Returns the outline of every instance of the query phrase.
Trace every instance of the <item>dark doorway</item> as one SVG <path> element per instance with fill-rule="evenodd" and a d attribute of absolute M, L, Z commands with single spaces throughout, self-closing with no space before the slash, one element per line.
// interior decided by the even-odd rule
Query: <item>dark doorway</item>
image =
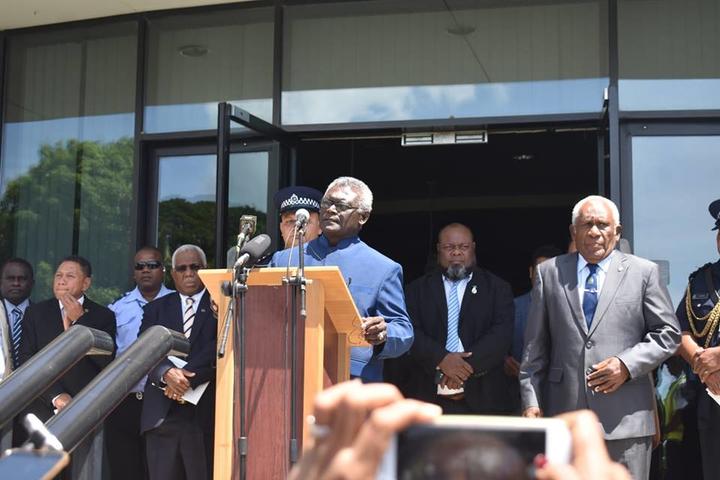
<path fill-rule="evenodd" d="M 488 144 L 402 147 L 398 138 L 304 141 L 299 149 L 298 184 L 311 185 L 322 190 L 334 178 L 341 175 L 352 175 L 366 182 L 374 193 L 374 211 L 361 236 L 366 242 L 403 266 L 406 282 L 412 281 L 434 264 L 434 251 L 438 229 L 450 222 L 462 222 L 472 229 L 476 238 L 478 264 L 511 282 L 516 295 L 529 288 L 528 267 L 532 251 L 540 245 L 553 244 L 564 251 L 569 241 L 568 227 L 572 207 L 576 201 L 598 189 L 598 162 L 597 133 L 593 131 L 543 132 L 528 133 L 490 133 Z"/>

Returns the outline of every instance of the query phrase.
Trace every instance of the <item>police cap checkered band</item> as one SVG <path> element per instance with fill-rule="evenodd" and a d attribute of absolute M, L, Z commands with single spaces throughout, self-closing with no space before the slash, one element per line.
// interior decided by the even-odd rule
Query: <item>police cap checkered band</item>
<path fill-rule="evenodd" d="M 320 202 L 322 198 L 322 193 L 315 189 L 309 187 L 299 186 L 291 186 L 280 190 L 275 194 L 274 199 L 276 206 L 281 214 L 289 211 L 293 211 L 304 208 L 310 211 L 318 212 L 320 209 Z"/>

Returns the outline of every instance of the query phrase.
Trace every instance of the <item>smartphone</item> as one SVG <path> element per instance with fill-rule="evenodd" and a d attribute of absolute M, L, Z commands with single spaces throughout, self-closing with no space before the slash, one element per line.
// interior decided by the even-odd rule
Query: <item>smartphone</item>
<path fill-rule="evenodd" d="M 449 478 L 456 479 L 495 478 L 532 478 L 532 462 L 538 454 L 544 454 L 550 463 L 569 463 L 571 456 L 571 435 L 564 421 L 557 419 L 533 419 L 516 417 L 446 415 L 438 418 L 434 423 L 411 426 L 394 437 L 381 465 L 377 478 L 381 480 L 419 480 Z"/>
<path fill-rule="evenodd" d="M 25 450 L 18 448 L 6 451 L 0 460 L 0 478 L 7 479 L 35 479 L 50 480 L 56 477 L 69 463 L 69 457 L 67 452 L 46 450 L 39 451 L 35 450 Z"/>

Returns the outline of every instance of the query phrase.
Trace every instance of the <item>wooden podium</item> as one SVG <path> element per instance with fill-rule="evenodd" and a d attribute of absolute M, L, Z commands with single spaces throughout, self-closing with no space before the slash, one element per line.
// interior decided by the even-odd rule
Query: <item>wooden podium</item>
<path fill-rule="evenodd" d="M 307 316 L 305 320 L 297 313 L 297 416 L 291 419 L 291 329 L 292 295 L 296 294 L 299 309 L 299 290 L 282 282 L 288 271 L 284 268 L 253 269 L 248 277 L 245 299 L 245 419 L 247 442 L 246 478 L 285 478 L 290 468 L 290 445 L 291 421 L 295 421 L 300 451 L 307 442 L 308 434 L 305 418 L 312 410 L 314 398 L 321 389 L 349 378 L 349 360 L 350 346 L 367 346 L 362 337 L 360 317 L 338 267 L 307 267 L 304 274 L 308 280 L 306 298 Z M 233 325 L 231 325 L 224 357 L 217 360 L 217 373 L 214 454 L 214 477 L 220 479 L 239 479 L 240 400 L 238 390 L 239 372 L 235 369 L 237 352 L 233 339 Z M 222 282 L 231 280 L 232 273 L 224 270 L 201 270 L 199 274 L 218 308 L 218 343 L 221 339 L 227 308 L 232 299 L 221 292 Z"/>

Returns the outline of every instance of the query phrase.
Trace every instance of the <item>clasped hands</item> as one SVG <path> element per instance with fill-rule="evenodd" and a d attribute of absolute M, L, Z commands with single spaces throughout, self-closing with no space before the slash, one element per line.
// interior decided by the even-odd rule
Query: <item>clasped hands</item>
<path fill-rule="evenodd" d="M 443 375 L 439 385 L 452 389 L 457 389 L 461 388 L 466 380 L 474 373 L 474 368 L 464 359 L 471 356 L 473 352 L 448 352 L 437 367 L 442 371 Z"/>
<path fill-rule="evenodd" d="M 387 339 L 387 325 L 383 317 L 377 316 L 375 317 L 365 317 L 361 319 L 362 323 L 362 330 L 363 338 L 372 346 L 383 344 Z"/>
<path fill-rule="evenodd" d="M 713 347 L 711 348 L 698 348 L 693 355 L 691 365 L 694 373 L 698 375 L 700 379 L 708 388 L 713 394 L 720 394 L 720 347 Z"/>
<path fill-rule="evenodd" d="M 176 401 L 181 401 L 183 396 L 187 390 L 191 388 L 189 378 L 195 376 L 195 373 L 179 368 L 171 368 L 166 371 L 162 378 L 166 385 L 164 392 L 165 396 Z"/>

